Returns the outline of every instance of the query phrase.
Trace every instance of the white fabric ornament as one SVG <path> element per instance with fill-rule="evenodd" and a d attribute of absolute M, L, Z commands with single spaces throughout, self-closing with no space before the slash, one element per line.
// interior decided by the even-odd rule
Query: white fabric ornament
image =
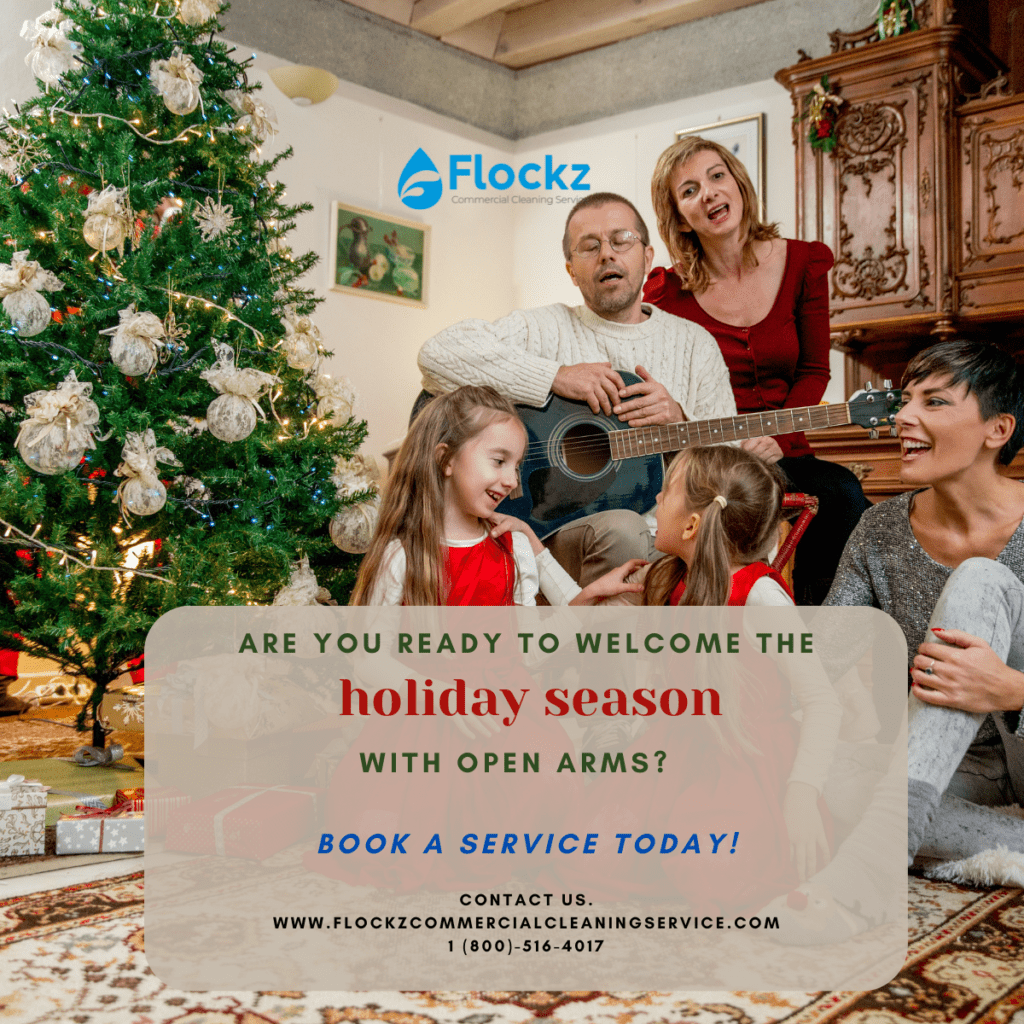
<path fill-rule="evenodd" d="M 367 551 L 376 528 L 380 509 L 380 495 L 374 495 L 370 500 L 345 508 L 332 518 L 329 529 L 332 542 L 343 551 L 353 554 L 362 554 Z"/>
<path fill-rule="evenodd" d="M 120 502 L 122 513 L 127 520 L 129 513 L 139 515 L 151 515 L 160 511 L 166 503 L 166 488 L 159 478 L 156 466 L 157 461 L 177 467 L 182 465 L 167 447 L 157 447 L 154 431 L 148 428 L 144 434 L 129 432 L 122 450 L 122 461 L 115 471 L 115 475 L 125 478 L 118 488 L 115 499 Z"/>
<path fill-rule="evenodd" d="M 254 430 L 258 416 L 267 419 L 257 401 L 280 379 L 276 376 L 253 368 L 236 368 L 234 364 L 234 351 L 231 345 L 215 342 L 214 349 L 218 361 L 199 375 L 221 394 L 207 408 L 207 428 L 216 438 L 229 443 L 244 439 Z"/>
<path fill-rule="evenodd" d="M 290 367 L 301 370 L 308 370 L 314 367 L 319 359 L 319 345 L 322 339 L 320 332 L 309 317 L 298 315 L 293 308 L 288 308 L 282 322 L 287 336 L 279 343 L 285 353 L 287 363 Z"/>
<path fill-rule="evenodd" d="M 314 606 L 321 603 L 318 599 L 326 588 L 321 588 L 309 564 L 308 556 L 303 556 L 300 561 L 291 568 L 290 582 L 276 594 L 273 602 L 273 606 Z"/>
<path fill-rule="evenodd" d="M 329 480 L 335 485 L 337 497 L 343 499 L 368 490 L 379 492 L 382 480 L 380 469 L 374 458 L 358 453 L 348 457 L 340 456 L 336 458 L 334 470 Z"/>
<path fill-rule="evenodd" d="M 256 142 L 262 142 L 277 132 L 274 126 L 276 115 L 270 106 L 258 100 L 251 94 L 236 90 L 227 90 L 224 94 L 233 109 L 241 115 L 235 123 L 236 130 L 251 134 Z"/>
<path fill-rule="evenodd" d="M 69 40 L 66 34 L 79 26 L 53 8 L 31 21 L 25 21 L 19 34 L 32 44 L 32 48 L 25 58 L 25 62 L 35 76 L 47 86 L 57 86 L 64 74 L 80 66 L 80 61 L 76 54 L 80 48 L 78 44 Z"/>
<path fill-rule="evenodd" d="M 120 321 L 118 326 L 100 331 L 101 335 L 112 336 L 109 349 L 112 362 L 120 372 L 131 377 L 146 376 L 156 367 L 161 349 L 165 344 L 165 330 L 163 321 L 154 314 L 147 312 L 137 313 L 134 303 L 119 312 Z"/>
<path fill-rule="evenodd" d="M 177 17 L 183 23 L 190 26 L 195 26 L 203 24 L 218 14 L 222 5 L 220 0 L 181 0 Z"/>
<path fill-rule="evenodd" d="M 233 215 L 233 207 L 229 205 L 222 205 L 219 201 L 215 202 L 212 197 L 207 197 L 204 203 L 193 211 L 193 217 L 199 227 L 203 241 L 207 242 L 225 233 L 238 220 Z"/>
<path fill-rule="evenodd" d="M 11 264 L 0 264 L 0 295 L 3 299 L 3 306 L 21 337 L 31 337 L 43 331 L 51 320 L 50 304 L 39 291 L 58 291 L 64 287 L 64 283 L 49 271 L 43 269 L 39 263 L 27 259 L 28 249 L 13 254 Z"/>
<path fill-rule="evenodd" d="M 22 458 L 30 468 L 44 475 L 55 475 L 74 469 L 79 465 L 86 449 L 96 447 L 92 436 L 99 421 L 99 409 L 91 399 L 92 383 L 78 382 L 75 372 L 71 371 L 62 383 L 53 391 L 41 390 L 27 395 L 24 400 L 28 418 L 22 422 L 15 443 Z"/>
<path fill-rule="evenodd" d="M 168 421 L 168 425 L 177 434 L 186 436 L 197 437 L 201 435 L 207 428 L 206 418 L 186 416 L 182 415 L 176 420 L 172 420 Z"/>
<path fill-rule="evenodd" d="M 123 245 L 131 230 L 132 215 L 127 200 L 127 190 L 110 185 L 98 193 L 94 192 L 89 195 L 83 230 L 83 235 L 88 244 L 98 251 L 117 249 L 123 256 Z"/>
<path fill-rule="evenodd" d="M 317 418 L 322 420 L 330 416 L 333 425 L 339 425 L 351 418 L 355 397 L 354 390 L 345 378 L 333 378 L 328 375 L 320 375 L 313 380 L 311 385 L 319 400 L 316 411 Z"/>
<path fill-rule="evenodd" d="M 195 502 L 206 502 L 212 500 L 212 492 L 197 478 L 191 477 L 184 475 L 179 475 L 173 479 L 174 483 L 183 487 L 187 500 Z"/>
<path fill-rule="evenodd" d="M 203 80 L 203 73 L 196 65 L 190 56 L 184 54 L 180 48 L 175 48 L 170 58 L 163 60 L 153 60 L 150 65 L 150 76 L 154 89 L 161 97 L 167 109 L 176 115 L 186 115 L 191 113 L 200 105 L 201 97 L 199 86 Z"/>

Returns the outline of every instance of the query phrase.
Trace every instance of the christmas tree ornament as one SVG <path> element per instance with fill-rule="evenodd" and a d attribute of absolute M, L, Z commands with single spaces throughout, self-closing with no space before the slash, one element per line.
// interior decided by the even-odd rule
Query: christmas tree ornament
<path fill-rule="evenodd" d="M 64 287 L 64 282 L 48 271 L 43 269 L 37 261 L 27 260 L 28 250 L 14 253 L 11 264 L 0 264 L 0 295 L 3 299 L 3 308 L 22 337 L 36 336 L 47 327 L 51 319 L 51 304 L 41 295 L 40 291 L 58 291 Z"/>
<path fill-rule="evenodd" d="M 99 192 L 89 194 L 83 230 L 83 235 L 87 243 L 98 251 L 105 251 L 116 248 L 122 256 L 125 240 L 131 231 L 133 218 L 127 199 L 127 190 L 110 185 Z"/>
<path fill-rule="evenodd" d="M 332 541 L 341 550 L 351 554 L 364 554 L 368 549 L 378 522 L 380 507 L 380 495 L 374 495 L 371 499 L 345 508 L 331 519 L 329 530 Z"/>
<path fill-rule="evenodd" d="M 227 90 L 224 94 L 233 109 L 241 115 L 234 125 L 237 131 L 249 133 L 256 142 L 262 142 L 277 132 L 274 126 L 276 115 L 271 107 L 257 99 L 251 94 L 236 90 Z"/>
<path fill-rule="evenodd" d="M 212 197 L 207 197 L 204 203 L 196 208 L 193 212 L 193 217 L 199 228 L 203 241 L 207 242 L 220 236 L 230 229 L 237 219 L 233 215 L 233 207 L 229 205 L 222 205 L 220 201 L 214 201 Z"/>
<path fill-rule="evenodd" d="M 78 382 L 75 372 L 71 371 L 55 390 L 35 391 L 24 398 L 28 418 L 22 422 L 15 443 L 22 458 L 30 468 L 44 475 L 55 475 L 75 469 L 80 463 L 87 448 L 96 448 L 92 435 L 99 421 L 99 409 L 91 399 L 92 383 Z"/>
<path fill-rule="evenodd" d="M 193 502 L 209 502 L 212 498 L 212 492 L 197 478 L 184 475 L 180 475 L 174 478 L 173 483 L 183 488 L 186 497 L 186 501 Z"/>
<path fill-rule="evenodd" d="M 337 495 L 341 500 L 368 490 L 379 492 L 382 482 L 382 475 L 377 460 L 369 456 L 358 453 L 349 457 L 339 456 L 335 461 L 334 471 L 330 478 L 335 487 Z"/>
<path fill-rule="evenodd" d="M 168 448 L 157 446 L 154 431 L 148 428 L 145 433 L 129 432 L 122 450 L 122 461 L 115 471 L 115 475 L 124 478 L 117 490 L 115 500 L 120 502 L 122 516 L 130 523 L 130 515 L 146 516 L 155 514 L 163 508 L 166 502 L 166 489 L 159 477 L 156 466 L 157 461 L 176 467 L 182 465 Z"/>
<path fill-rule="evenodd" d="M 109 348 L 111 360 L 117 369 L 126 376 L 142 377 L 152 372 L 156 366 L 165 343 L 165 324 L 154 314 L 147 312 L 137 313 L 134 303 L 119 312 L 119 326 L 100 331 L 101 335 L 112 336 Z"/>
<path fill-rule="evenodd" d="M 177 17 L 183 23 L 190 26 L 196 26 L 204 24 L 218 14 L 222 5 L 220 0 L 180 0 Z"/>
<path fill-rule="evenodd" d="M 353 554 L 364 554 L 368 549 L 379 519 L 381 474 L 376 459 L 358 453 L 350 457 L 338 457 L 335 461 L 335 467 L 330 479 L 335 486 L 338 498 L 344 499 L 368 490 L 375 492 L 369 499 L 344 508 L 331 520 L 329 531 L 333 543 L 343 551 Z"/>
<path fill-rule="evenodd" d="M 308 370 L 314 367 L 319 360 L 321 335 L 319 330 L 308 316 L 298 315 L 293 308 L 288 308 L 282 321 L 286 334 L 279 344 L 285 353 L 287 363 L 290 367 L 301 370 Z"/>
<path fill-rule="evenodd" d="M 199 375 L 221 394 L 209 404 L 206 417 L 208 431 L 220 440 L 230 443 L 245 439 L 255 429 L 257 418 L 267 419 L 258 401 L 280 378 L 272 374 L 252 368 L 236 368 L 234 364 L 234 351 L 231 345 L 214 342 L 214 349 L 217 359 L 214 365 Z"/>
<path fill-rule="evenodd" d="M 314 573 L 310 568 L 308 556 L 303 555 L 299 562 L 292 565 L 289 583 L 276 594 L 273 601 L 273 606 L 313 606 L 319 603 L 318 598 L 324 588 L 321 588 Z"/>
<path fill-rule="evenodd" d="M 167 422 L 170 427 L 176 434 L 184 436 L 197 437 L 207 430 L 207 425 L 205 417 L 196 417 L 181 415 L 174 419 Z"/>
<path fill-rule="evenodd" d="M 354 392 L 349 382 L 344 378 L 333 378 L 328 375 L 318 375 L 310 384 L 318 399 L 316 414 L 317 418 L 322 420 L 330 417 L 334 426 L 345 422 L 352 416 L 355 397 Z"/>
<path fill-rule="evenodd" d="M 0 171 L 16 182 L 35 166 L 44 159 L 44 155 L 27 131 L 17 128 L 3 121 L 0 125 Z"/>
<path fill-rule="evenodd" d="M 33 45 L 24 62 L 32 71 L 33 75 L 47 86 L 58 86 L 63 75 L 82 65 L 76 54 L 80 47 L 68 38 L 68 32 L 78 29 L 74 22 L 55 9 L 51 9 L 32 21 L 25 21 L 19 35 Z"/>
<path fill-rule="evenodd" d="M 199 87 L 203 80 L 203 73 L 196 65 L 190 56 L 184 54 L 180 48 L 175 48 L 171 57 L 163 60 L 153 60 L 150 65 L 150 77 L 154 89 L 161 97 L 168 110 L 177 115 L 186 115 L 192 113 L 200 105 L 201 97 Z"/>

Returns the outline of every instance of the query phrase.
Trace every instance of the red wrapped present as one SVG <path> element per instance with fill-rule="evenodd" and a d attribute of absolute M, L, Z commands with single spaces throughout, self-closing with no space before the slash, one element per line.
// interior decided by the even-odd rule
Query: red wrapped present
<path fill-rule="evenodd" d="M 145 792 L 141 789 L 136 790 L 135 800 L 144 801 L 147 825 L 147 834 L 153 838 L 160 838 L 166 834 L 169 814 L 175 809 L 184 807 L 190 803 L 190 796 L 173 787 L 156 786 L 146 788 Z"/>
<path fill-rule="evenodd" d="M 309 836 L 315 823 L 319 789 L 281 785 L 273 787 L 253 786 L 235 786 L 192 802 L 187 806 L 173 810 L 169 815 L 165 848 L 169 850 L 250 858 L 262 860 Z"/>

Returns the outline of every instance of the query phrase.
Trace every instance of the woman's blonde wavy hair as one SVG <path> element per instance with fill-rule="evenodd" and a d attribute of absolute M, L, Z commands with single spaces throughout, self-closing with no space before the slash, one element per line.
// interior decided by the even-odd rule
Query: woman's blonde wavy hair
<path fill-rule="evenodd" d="M 719 155 L 738 185 L 744 207 L 741 227 L 745 237 L 743 250 L 744 260 L 750 266 L 758 265 L 753 248 L 754 242 L 780 237 L 777 223 L 768 224 L 761 221 L 757 196 L 748 174 L 740 161 L 721 144 L 696 136 L 686 136 L 669 147 L 660 155 L 652 178 L 651 193 L 659 233 L 668 250 L 673 265 L 681 280 L 683 288 L 697 294 L 706 290 L 711 282 L 704 251 L 695 231 L 683 229 L 671 186 L 671 179 L 677 167 L 699 152 L 709 150 Z"/>

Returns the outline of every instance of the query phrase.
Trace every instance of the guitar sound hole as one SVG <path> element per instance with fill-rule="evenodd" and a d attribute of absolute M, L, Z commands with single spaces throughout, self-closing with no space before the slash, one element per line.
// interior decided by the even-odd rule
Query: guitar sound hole
<path fill-rule="evenodd" d="M 607 467 L 611 460 L 609 440 L 606 432 L 591 424 L 583 423 L 572 427 L 564 434 L 561 443 L 562 457 L 567 468 L 574 474 L 585 477 L 598 475 Z"/>

